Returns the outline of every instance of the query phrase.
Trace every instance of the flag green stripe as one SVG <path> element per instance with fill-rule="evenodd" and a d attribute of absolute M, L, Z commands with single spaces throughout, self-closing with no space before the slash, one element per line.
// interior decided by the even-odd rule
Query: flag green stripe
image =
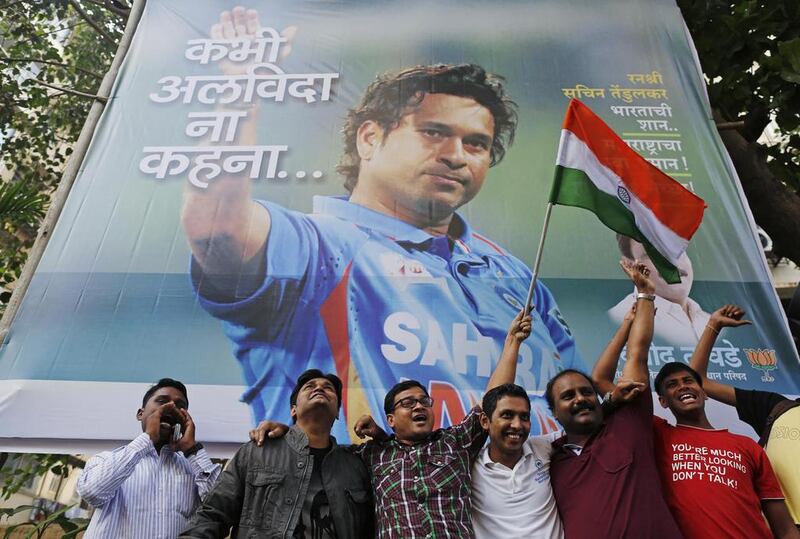
<path fill-rule="evenodd" d="M 550 202 L 557 204 L 583 208 L 593 212 L 606 226 L 619 233 L 632 238 L 642 244 L 653 263 L 665 281 L 672 284 L 680 282 L 679 272 L 647 239 L 640 231 L 637 226 L 632 212 L 618 199 L 598 189 L 587 175 L 581 170 L 557 165 L 553 187 L 550 197 Z"/>

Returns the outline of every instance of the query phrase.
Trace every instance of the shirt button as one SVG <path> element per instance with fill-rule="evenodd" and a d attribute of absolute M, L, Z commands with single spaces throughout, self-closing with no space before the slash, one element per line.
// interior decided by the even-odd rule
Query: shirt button
<path fill-rule="evenodd" d="M 297 464 L 297 468 L 303 468 L 305 464 L 304 462 L 298 462 Z"/>
<path fill-rule="evenodd" d="M 288 497 L 284 499 L 285 503 L 286 504 L 288 505 L 292 503 L 292 499 Z"/>
<path fill-rule="evenodd" d="M 419 480 L 419 478 L 418 477 L 414 477 L 413 481 L 416 482 L 420 481 Z"/>

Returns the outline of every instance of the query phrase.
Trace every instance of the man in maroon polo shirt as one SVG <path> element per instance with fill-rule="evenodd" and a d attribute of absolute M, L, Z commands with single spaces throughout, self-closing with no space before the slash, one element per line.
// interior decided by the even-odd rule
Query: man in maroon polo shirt
<path fill-rule="evenodd" d="M 682 536 L 663 497 L 654 451 L 652 424 L 653 405 L 650 391 L 646 389 L 604 421 L 595 385 L 586 374 L 566 369 L 549 381 L 545 395 L 554 414 L 563 427 L 566 434 L 554 443 L 554 452 L 551 458 L 551 481 L 564 528 L 565 539 L 602 538 L 624 539 L 678 539 Z M 635 315 L 625 320 L 612 341 L 627 340 L 627 360 L 622 374 L 623 378 L 648 384 L 647 355 L 653 332 L 654 308 L 653 284 L 647 276 L 649 272 L 643 265 L 622 266 L 637 288 L 637 299 Z"/>

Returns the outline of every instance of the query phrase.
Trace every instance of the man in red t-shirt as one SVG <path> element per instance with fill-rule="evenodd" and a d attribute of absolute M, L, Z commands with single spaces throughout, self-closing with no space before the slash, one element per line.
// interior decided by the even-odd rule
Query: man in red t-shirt
<path fill-rule="evenodd" d="M 678 424 L 674 427 L 661 418 L 653 417 L 654 450 L 665 498 L 685 539 L 752 539 L 759 538 L 800 539 L 800 533 L 794 525 L 784 501 L 784 497 L 763 449 L 751 439 L 712 427 L 705 414 L 705 394 L 700 376 L 685 363 L 673 362 L 665 365 L 657 375 L 654 384 L 661 405 L 672 410 Z M 591 376 L 600 391 L 612 391 L 619 356 L 602 355 Z M 642 371 L 647 380 L 647 354 L 631 354 L 630 350 L 624 372 Z M 639 303 L 650 298 L 645 292 L 637 295 Z M 654 309 L 647 308 L 648 317 L 654 316 Z M 640 314 L 641 305 L 637 305 L 637 318 Z M 637 283 L 639 290 L 648 288 Z"/>
<path fill-rule="evenodd" d="M 677 419 L 677 426 L 672 426 L 663 419 L 654 417 L 655 451 L 666 499 L 686 539 L 715 537 L 744 539 L 776 537 L 781 538 L 800 538 L 786 507 L 783 494 L 764 450 L 750 438 L 730 433 L 725 429 L 714 429 L 707 419 L 704 408 L 706 397 L 699 374 L 684 363 L 674 362 L 663 365 L 654 382 L 661 406 L 670 409 Z M 770 528 L 761 515 L 762 510 Z"/>

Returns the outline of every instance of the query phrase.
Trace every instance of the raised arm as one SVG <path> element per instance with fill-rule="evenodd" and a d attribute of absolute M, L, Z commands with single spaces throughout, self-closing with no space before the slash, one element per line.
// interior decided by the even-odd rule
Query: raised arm
<path fill-rule="evenodd" d="M 201 499 L 205 497 L 215 484 L 221 472 L 221 468 L 219 464 L 214 464 L 211 460 L 205 449 L 196 450 L 196 426 L 187 409 L 177 409 L 180 416 L 183 429 L 183 435 L 178 441 L 174 443 L 174 449 L 185 453 L 194 451 L 187 459 L 191 467 L 198 493 Z"/>
<path fill-rule="evenodd" d="M 625 272 L 633 282 L 637 290 L 637 299 L 635 313 L 627 344 L 627 355 L 621 377 L 635 382 L 640 382 L 649 386 L 649 374 L 647 362 L 649 350 L 653 335 L 655 310 L 653 298 L 654 286 L 649 277 L 649 271 L 643 264 L 628 264 L 621 261 L 620 264 Z"/>
<path fill-rule="evenodd" d="M 530 315 L 524 316 L 521 311 L 512 321 L 506 337 L 503 349 L 498 363 L 487 385 L 486 392 L 500 385 L 514 383 L 516 375 L 517 364 L 520 347 L 523 341 L 530 335 L 532 327 L 532 318 Z"/>
<path fill-rule="evenodd" d="M 735 389 L 731 386 L 707 378 L 709 358 L 716 340 L 722 329 L 726 327 L 736 327 L 752 323 L 742 318 L 746 312 L 736 305 L 727 304 L 713 313 L 694 351 L 689 364 L 703 378 L 703 389 L 711 398 L 732 406 L 736 406 L 736 396 Z"/>
<path fill-rule="evenodd" d="M 244 172 L 238 175 L 213 178 L 205 189 L 187 183 L 185 188 L 181 220 L 194 257 L 206 277 L 211 279 L 213 285 L 225 285 L 213 282 L 226 276 L 241 275 L 264 275 L 264 251 L 271 226 L 270 214 L 265 207 L 251 199 L 250 180 Z M 213 39 L 254 39 L 261 26 L 256 10 L 237 7 L 232 10 L 222 12 L 218 23 L 212 26 L 210 34 Z M 239 118 L 235 144 L 239 146 L 250 146 L 256 144 L 259 115 L 258 105 L 245 109 L 247 114 Z M 234 63 L 225 61 L 217 64 L 224 75 L 244 75 L 253 64 L 245 63 Z M 297 29 L 291 26 L 282 32 L 283 36 L 291 39 Z M 217 108 L 218 112 L 243 111 L 232 104 L 231 108 Z M 287 42 L 280 51 L 284 57 L 291 47 Z"/>
<path fill-rule="evenodd" d="M 144 426 L 144 432 L 127 445 L 114 451 L 101 453 L 88 461 L 77 482 L 77 489 L 80 495 L 95 508 L 101 507 L 111 500 L 127 478 L 133 473 L 140 460 L 150 453 L 156 453 L 155 444 L 160 441 L 160 429 L 162 413 L 166 410 L 176 410 L 174 404 L 170 402 L 161 406 L 148 416 Z"/>
<path fill-rule="evenodd" d="M 81 473 L 77 482 L 77 490 L 81 497 L 94 507 L 99 509 L 112 499 L 124 482 L 134 471 L 140 460 L 150 452 L 154 452 L 155 448 L 152 441 L 147 433 L 143 433 L 126 446 L 111 452 L 102 453 L 90 459 Z"/>
<path fill-rule="evenodd" d="M 601 354 L 592 371 L 591 376 L 599 392 L 603 394 L 613 391 L 615 386 L 613 382 L 617 368 L 620 355 L 624 346 L 628 339 L 634 318 L 635 314 L 635 305 L 627 312 L 622 322 L 611 340 Z"/>

